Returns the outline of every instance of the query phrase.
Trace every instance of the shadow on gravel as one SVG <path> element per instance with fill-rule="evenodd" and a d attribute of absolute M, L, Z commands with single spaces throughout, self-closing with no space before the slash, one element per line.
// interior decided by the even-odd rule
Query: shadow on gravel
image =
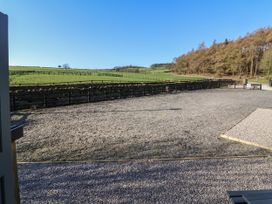
<path fill-rule="evenodd" d="M 165 182 L 170 175 L 177 174 L 181 168 L 169 166 L 147 168 L 144 166 L 140 165 L 140 167 L 131 168 L 121 164 L 120 167 L 124 167 L 120 169 L 114 169 L 119 166 L 113 164 L 114 168 L 108 168 L 102 164 L 98 164 L 88 165 L 67 163 L 69 164 L 27 164 L 19 165 L 20 173 L 22 179 L 20 179 L 22 203 L 28 203 L 28 201 L 43 203 L 53 202 L 56 203 L 63 203 L 75 201 L 80 201 L 82 203 L 99 203 L 103 202 L 118 203 L 132 203 L 136 201 L 144 203 L 154 200 L 160 200 L 154 195 L 163 195 L 166 190 Z"/>
<path fill-rule="evenodd" d="M 19 164 L 19 173 L 22 203 L 27 203 L 31 202 L 36 203 L 75 203 L 79 201 L 82 203 L 185 203 L 229 203 L 226 195 L 226 191 L 231 189 L 264 188 L 270 187 L 272 182 L 270 177 L 271 169 L 268 160 L 260 159 L 242 159 L 238 160 L 214 160 L 192 161 L 169 162 L 109 163 L 91 163 L 83 162 L 43 164 Z"/>

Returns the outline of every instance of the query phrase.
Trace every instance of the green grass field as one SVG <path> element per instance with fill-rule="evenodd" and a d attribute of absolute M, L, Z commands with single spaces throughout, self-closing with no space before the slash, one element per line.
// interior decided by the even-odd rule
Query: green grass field
<path fill-rule="evenodd" d="M 32 67 L 14 66 L 10 66 L 10 86 L 31 85 L 47 85 L 54 84 L 77 83 L 85 83 L 89 82 L 96 83 L 101 83 L 102 81 L 105 83 L 140 82 L 152 82 L 175 81 L 202 80 L 206 78 L 197 76 L 189 76 L 177 75 L 172 73 L 165 69 L 158 70 L 154 70 L 149 68 L 143 68 L 137 71 L 137 73 L 132 72 L 109 70 L 98 70 L 76 69 L 51 68 Z"/>

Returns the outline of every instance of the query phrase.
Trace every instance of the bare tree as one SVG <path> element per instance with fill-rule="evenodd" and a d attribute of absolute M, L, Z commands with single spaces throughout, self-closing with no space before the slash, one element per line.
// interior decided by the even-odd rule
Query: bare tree
<path fill-rule="evenodd" d="M 268 78 L 271 78 L 272 70 L 272 49 L 271 49 L 267 51 L 264 55 L 261 61 L 261 69 L 262 69 L 264 73 L 266 73 Z"/>
<path fill-rule="evenodd" d="M 70 69 L 70 65 L 67 63 L 66 63 L 61 66 L 65 69 Z"/>

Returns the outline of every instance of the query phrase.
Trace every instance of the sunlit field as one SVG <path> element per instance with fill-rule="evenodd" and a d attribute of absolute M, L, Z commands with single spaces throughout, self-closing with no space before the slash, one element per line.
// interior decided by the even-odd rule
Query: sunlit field
<path fill-rule="evenodd" d="M 179 75 L 172 73 L 166 69 L 156 69 L 144 68 L 126 71 L 106 70 L 98 70 L 76 69 L 50 68 L 32 67 L 11 66 L 10 69 L 10 86 L 29 85 L 47 85 L 54 84 L 77 83 L 114 83 L 137 82 L 154 82 L 177 81 L 183 81 L 202 80 L 206 78 L 199 76 L 191 76 Z"/>

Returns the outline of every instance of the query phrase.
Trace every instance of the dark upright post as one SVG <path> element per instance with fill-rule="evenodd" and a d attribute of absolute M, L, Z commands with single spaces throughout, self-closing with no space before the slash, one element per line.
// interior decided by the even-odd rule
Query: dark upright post
<path fill-rule="evenodd" d="M 10 112 L 9 89 L 9 77 L 8 46 L 8 16 L 0 12 L 0 111 L 1 109 L 0 116 L 0 165 L 1 163 L 0 170 L 0 204 L 8 204 L 19 203 L 19 200 L 15 198 L 15 193 L 17 188 L 15 184 L 16 178 L 13 172 L 14 168 L 13 160 L 12 145 L 10 127 Z"/>

